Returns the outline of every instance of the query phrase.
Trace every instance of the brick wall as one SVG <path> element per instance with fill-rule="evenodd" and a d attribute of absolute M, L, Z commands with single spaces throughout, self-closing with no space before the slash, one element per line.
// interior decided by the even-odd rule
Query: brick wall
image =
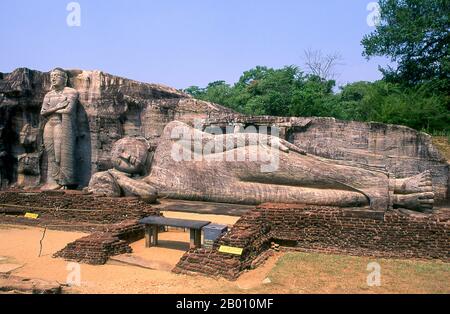
<path fill-rule="evenodd" d="M 131 253 L 131 248 L 128 244 L 144 237 L 144 227 L 136 222 L 141 218 L 151 215 L 159 215 L 158 211 L 154 210 L 150 205 L 136 198 L 101 198 L 83 194 L 75 191 L 65 192 L 9 192 L 0 192 L 0 223 L 14 223 L 47 227 L 53 229 L 89 231 L 94 233 L 68 244 L 65 248 L 57 252 L 54 256 L 83 263 L 94 264 L 104 264 L 110 256 L 126 253 Z M 38 219 L 27 219 L 22 216 L 27 212 L 40 214 Z"/>
<path fill-rule="evenodd" d="M 242 271 L 251 267 L 253 262 L 263 253 L 270 248 L 271 238 L 271 224 L 265 221 L 263 213 L 257 209 L 249 212 L 239 219 L 233 227 L 225 234 L 214 242 L 212 249 L 192 249 L 185 253 L 173 270 L 174 273 L 185 274 L 200 273 L 215 277 L 223 277 L 232 280 L 237 279 Z M 217 252 L 220 245 L 244 248 L 241 256 Z"/>
<path fill-rule="evenodd" d="M 299 250 L 321 252 L 383 257 L 437 259 L 450 262 L 450 221 L 448 213 L 443 215 L 434 214 L 430 215 L 406 214 L 396 210 L 382 213 L 359 209 L 281 204 L 264 204 L 245 215 L 235 224 L 231 230 L 215 242 L 212 250 L 200 249 L 188 251 L 172 271 L 179 273 L 191 273 L 196 272 L 211 276 L 221 276 L 231 280 L 236 279 L 244 270 L 261 263 L 261 255 L 265 253 L 273 241 L 285 246 L 290 246 Z M 218 252 L 219 245 L 227 245 L 243 248 L 243 255 L 237 256 Z"/>
<path fill-rule="evenodd" d="M 404 214 L 396 210 L 386 212 L 382 218 L 370 217 L 371 212 L 367 210 L 367 214 L 354 215 L 351 209 L 345 209 L 329 207 L 298 206 L 275 204 L 262 205 L 258 210 L 263 212 L 264 220 L 271 222 L 272 226 L 271 236 L 278 241 L 284 241 L 299 248 L 309 249 L 317 251 L 347 253 L 355 255 L 404 258 L 440 259 L 446 261 L 450 260 L 450 220 L 446 217 L 434 215 Z"/>
<path fill-rule="evenodd" d="M 139 224 L 137 220 L 122 221 L 121 223 L 108 226 L 107 230 L 103 232 L 97 232 L 70 243 L 64 248 L 53 255 L 53 257 L 84 263 L 98 265 L 105 264 L 110 256 L 128 253 L 132 253 L 132 249 L 128 244 L 144 237 L 144 226 Z"/>
<path fill-rule="evenodd" d="M 159 213 L 148 204 L 136 198 L 119 198 L 97 197 L 80 193 L 76 191 L 65 192 L 33 192 L 29 193 L 25 192 L 0 192 L 0 223 L 14 223 L 43 226 L 50 225 L 59 227 L 51 227 L 55 229 L 88 231 L 97 230 L 103 230 L 103 225 L 115 224 L 125 220 L 142 218 L 146 216 L 158 214 Z M 39 214 L 39 220 L 24 219 L 23 217 L 26 212 Z"/>

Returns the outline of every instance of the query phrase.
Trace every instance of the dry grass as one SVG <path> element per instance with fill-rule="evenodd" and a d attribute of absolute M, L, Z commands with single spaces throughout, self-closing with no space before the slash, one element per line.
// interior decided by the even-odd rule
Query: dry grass
<path fill-rule="evenodd" d="M 433 143 L 436 147 L 442 154 L 447 161 L 450 162 L 450 144 L 449 140 L 450 136 L 449 137 L 443 136 L 434 136 L 433 139 Z"/>
<path fill-rule="evenodd" d="M 312 253 L 287 253 L 280 258 L 267 276 L 272 282 L 249 292 L 254 293 L 342 293 L 346 294 L 361 293 L 419 293 L 446 294 L 450 293 L 450 264 L 437 261 L 429 261 L 382 259 Z M 381 265 L 381 287 L 369 287 L 366 282 L 368 277 L 367 264 L 375 261 Z"/>

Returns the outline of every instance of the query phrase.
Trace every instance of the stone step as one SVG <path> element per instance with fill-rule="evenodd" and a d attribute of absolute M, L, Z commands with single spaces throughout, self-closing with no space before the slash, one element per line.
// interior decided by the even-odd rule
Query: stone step
<path fill-rule="evenodd" d="M 158 261 L 150 261 L 134 255 L 130 254 L 122 254 L 120 255 L 113 256 L 109 258 L 108 264 L 113 264 L 117 263 L 140 267 L 148 269 L 156 270 L 171 271 L 173 266 L 167 263 L 162 262 Z"/>

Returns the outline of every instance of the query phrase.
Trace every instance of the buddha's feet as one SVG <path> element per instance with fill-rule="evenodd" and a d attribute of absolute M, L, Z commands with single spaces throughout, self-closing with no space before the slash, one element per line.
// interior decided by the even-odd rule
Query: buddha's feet
<path fill-rule="evenodd" d="M 62 186 L 56 183 L 48 183 L 41 187 L 41 190 L 44 191 L 51 191 L 58 190 L 62 188 Z"/>
<path fill-rule="evenodd" d="M 395 194 L 407 194 L 433 192 L 432 185 L 432 177 L 430 171 L 426 171 L 414 176 L 403 179 L 397 179 L 395 186 Z"/>
<path fill-rule="evenodd" d="M 394 195 L 394 206 L 412 210 L 421 211 L 430 210 L 433 208 L 434 200 L 434 192 L 425 192 L 423 193 L 416 193 L 404 195 Z"/>

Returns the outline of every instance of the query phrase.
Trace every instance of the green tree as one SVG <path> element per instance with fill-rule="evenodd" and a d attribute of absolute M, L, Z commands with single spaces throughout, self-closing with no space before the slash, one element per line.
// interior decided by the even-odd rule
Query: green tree
<path fill-rule="evenodd" d="M 325 116 L 330 114 L 330 107 L 328 104 L 333 98 L 333 89 L 335 82 L 331 80 L 326 80 L 314 75 L 305 75 L 297 66 L 287 66 L 280 69 L 269 68 L 261 66 L 245 71 L 235 85 L 231 86 L 222 81 L 211 82 L 206 88 L 190 87 L 185 90 L 196 98 L 213 102 L 229 107 L 239 112 L 254 115 L 264 115 L 283 116 L 292 115 L 296 116 L 301 115 L 308 116 L 312 115 L 321 116 Z"/>
<path fill-rule="evenodd" d="M 445 105 L 445 95 L 435 92 L 435 87 L 428 84 L 422 84 L 415 87 L 406 87 L 401 85 L 381 80 L 373 83 L 365 82 L 357 82 L 344 86 L 338 95 L 338 106 L 340 110 L 335 117 L 347 120 L 372 121 L 403 125 L 411 127 L 420 130 L 449 130 L 450 122 L 450 114 Z"/>
<path fill-rule="evenodd" d="M 404 125 L 420 130 L 426 130 L 430 132 L 441 130 L 450 131 L 450 111 L 446 108 L 447 94 L 439 91 L 440 79 L 412 86 L 382 80 L 374 82 L 355 82 L 341 87 L 340 93 L 334 94 L 333 89 L 336 83 L 332 80 L 327 80 L 315 75 L 305 74 L 297 67 L 289 66 L 279 69 L 275 69 L 259 66 L 244 72 L 237 83 L 232 86 L 222 81 L 216 81 L 209 84 L 204 88 L 194 86 L 184 90 L 196 98 L 217 103 L 246 114 L 255 115 L 296 116 L 320 116 L 333 117 L 345 120 L 370 121 Z"/>
<path fill-rule="evenodd" d="M 379 0 L 381 20 L 375 31 L 363 38 L 362 43 L 364 47 L 364 55 L 368 57 L 375 56 L 389 56 L 393 62 L 399 64 L 395 70 L 391 67 L 382 70 L 387 80 L 404 84 L 414 85 L 436 79 L 448 81 L 450 72 L 449 49 L 450 33 L 449 16 L 450 0 Z"/>
<path fill-rule="evenodd" d="M 190 86 L 183 91 L 189 94 L 198 99 L 205 100 L 233 108 L 232 98 L 232 94 L 233 90 L 225 81 L 215 81 L 208 84 L 206 88 L 201 88 L 197 86 Z"/>
<path fill-rule="evenodd" d="M 201 99 L 203 96 L 205 92 L 205 90 L 197 86 L 191 86 L 187 88 L 182 91 L 191 95 L 196 98 Z"/>
<path fill-rule="evenodd" d="M 333 88 L 335 85 L 335 80 L 326 80 L 314 75 L 306 75 L 301 81 L 299 86 L 294 91 L 293 99 L 290 108 L 289 114 L 293 116 L 333 116 L 333 112 L 335 109 L 333 108 L 334 100 Z"/>
<path fill-rule="evenodd" d="M 244 112 L 255 114 L 255 113 L 268 115 L 283 116 L 288 114 L 292 101 L 293 92 L 297 87 L 303 75 L 296 66 L 289 66 L 276 70 L 259 67 L 244 73 L 237 84 L 236 88 L 247 97 L 242 98 L 248 102 L 243 106 Z"/>

